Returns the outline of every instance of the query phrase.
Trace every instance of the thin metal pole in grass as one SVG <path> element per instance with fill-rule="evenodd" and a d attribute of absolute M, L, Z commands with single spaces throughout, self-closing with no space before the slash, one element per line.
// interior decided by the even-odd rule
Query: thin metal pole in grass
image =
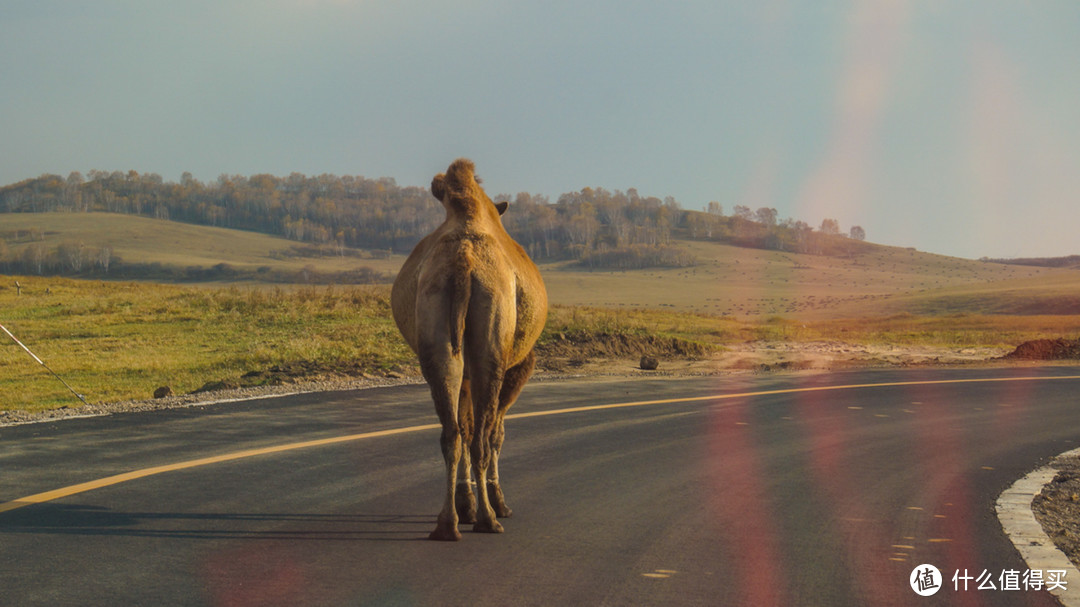
<path fill-rule="evenodd" d="M 68 383 L 49 367 L 26 346 L 11 333 L 7 328 L 0 324 L 0 329 L 5 333 L 37 362 L 47 370 L 69 389 L 84 405 L 90 405 L 83 396 L 75 391 Z"/>

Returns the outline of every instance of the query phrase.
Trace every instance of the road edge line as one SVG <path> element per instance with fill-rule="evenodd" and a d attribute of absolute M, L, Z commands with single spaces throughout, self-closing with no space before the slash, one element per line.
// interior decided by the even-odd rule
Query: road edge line
<path fill-rule="evenodd" d="M 1065 554 L 1054 544 L 1034 515 L 1032 504 L 1034 497 L 1040 494 L 1044 486 L 1052 481 L 1057 472 L 1049 463 L 1018 480 L 1001 494 L 995 504 L 995 512 L 1004 531 L 1031 570 L 1066 570 L 1065 580 L 1072 582 L 1066 590 L 1056 589 L 1051 591 L 1065 607 L 1080 607 L 1080 573 Z M 1055 457 L 1051 462 L 1059 458 L 1080 455 L 1080 447 L 1063 453 Z"/>

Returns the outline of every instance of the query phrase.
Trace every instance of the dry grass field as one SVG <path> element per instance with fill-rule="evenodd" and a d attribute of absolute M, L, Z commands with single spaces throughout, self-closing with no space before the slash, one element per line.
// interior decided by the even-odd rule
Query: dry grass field
<path fill-rule="evenodd" d="M 871 252 L 850 257 L 828 257 L 751 249 L 701 242 L 683 242 L 699 261 L 693 268 L 615 272 L 570 270 L 566 264 L 550 264 L 543 267 L 552 301 L 567 305 L 657 308 L 699 314 L 727 315 L 746 320 L 774 316 L 803 320 L 890 316 L 903 313 L 922 314 L 988 313 L 993 314 L 1080 314 L 1080 271 L 1009 265 L 954 258 L 895 247 L 875 246 Z"/>
<path fill-rule="evenodd" d="M 775 316 L 804 321 L 903 314 L 1080 314 L 1080 271 L 1001 264 L 955 258 L 896 247 L 874 246 L 870 252 L 848 257 L 830 257 L 742 248 L 706 242 L 678 241 L 699 263 L 693 268 L 618 271 L 588 271 L 573 267 L 569 262 L 541 264 L 552 302 L 563 305 L 608 308 L 646 308 L 755 320 Z M 263 234 L 106 213 L 46 213 L 38 214 L 4 214 L 0 219 L 0 231 L 14 255 L 33 243 L 27 238 L 10 238 L 11 234 L 37 231 L 48 248 L 63 242 L 78 242 L 90 247 L 113 246 L 114 256 L 128 263 L 158 264 L 181 268 L 195 266 L 209 268 L 224 262 L 240 270 L 270 269 L 293 273 L 307 266 L 328 274 L 349 271 L 361 266 L 389 275 L 395 274 L 406 256 L 345 249 L 345 255 L 335 255 L 331 246 L 318 255 L 300 243 Z"/>

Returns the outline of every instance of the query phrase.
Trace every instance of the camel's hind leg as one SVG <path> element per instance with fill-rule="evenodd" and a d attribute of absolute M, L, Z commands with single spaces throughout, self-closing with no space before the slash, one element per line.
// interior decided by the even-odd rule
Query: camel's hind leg
<path fill-rule="evenodd" d="M 496 518 L 496 514 L 490 503 L 488 493 L 481 488 L 485 487 L 492 459 L 492 444 L 498 408 L 498 399 L 503 374 L 481 365 L 472 365 L 471 388 L 474 412 L 474 434 L 470 447 L 473 471 L 478 488 L 477 520 L 472 529 L 477 532 L 500 533 L 504 530 Z M 483 370 L 476 372 L 478 367 Z"/>
<path fill-rule="evenodd" d="M 525 360 L 508 370 L 505 375 L 499 396 L 499 401 L 492 441 L 492 461 L 487 483 L 487 491 L 488 497 L 496 514 L 500 518 L 509 518 L 512 514 L 512 510 L 507 506 L 501 486 L 499 474 L 499 458 L 505 437 L 504 420 L 506 413 L 516 400 L 532 373 L 535 365 L 535 357 L 534 352 L 530 351 Z"/>
<path fill-rule="evenodd" d="M 451 355 L 448 347 L 441 348 L 436 346 L 429 349 L 421 348 L 420 359 L 422 373 L 429 385 L 436 410 L 442 426 L 441 444 L 446 470 L 446 488 L 444 504 L 438 518 L 436 529 L 429 535 L 429 539 L 448 541 L 461 540 L 461 535 L 458 529 L 458 516 L 455 506 L 455 492 L 458 463 L 462 456 L 462 440 L 458 417 L 458 400 L 461 387 L 463 367 L 461 357 Z"/>
<path fill-rule="evenodd" d="M 468 448 L 462 448 L 457 473 L 457 486 L 455 494 L 455 502 L 460 524 L 475 524 L 477 519 L 477 501 L 473 491 L 474 484 L 471 474 L 471 461 Z M 458 419 L 460 432 L 464 446 L 471 445 L 473 433 L 473 411 L 468 379 L 463 379 L 458 402 Z"/>

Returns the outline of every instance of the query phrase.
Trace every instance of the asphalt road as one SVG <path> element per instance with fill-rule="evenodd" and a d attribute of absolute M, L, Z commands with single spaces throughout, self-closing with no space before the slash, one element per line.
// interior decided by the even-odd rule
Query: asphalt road
<path fill-rule="evenodd" d="M 441 503 L 441 459 L 430 400 L 423 385 L 295 396 L 183 409 L 0 428 L 0 511 L 19 499 L 135 471 L 149 472 L 30 500 L 40 502 L 0 512 L 0 605 L 1055 605 L 1046 591 L 977 590 L 973 579 L 967 592 L 953 591 L 953 572 L 989 573 L 1000 589 L 1000 574 L 1027 569 L 996 521 L 992 504 L 1007 486 L 1054 455 L 1080 445 L 1080 378 L 1079 368 L 864 371 L 813 375 L 533 382 L 512 412 L 520 415 L 612 404 L 638 404 L 510 419 L 501 475 L 513 514 L 503 535 L 472 534 L 452 544 L 426 541 Z M 917 597 L 907 583 L 915 566 L 932 563 L 945 574 L 944 588 L 932 598 Z M 279 446 L 339 437 L 341 441 L 275 451 Z M 247 451 L 224 461 L 197 461 Z"/>

